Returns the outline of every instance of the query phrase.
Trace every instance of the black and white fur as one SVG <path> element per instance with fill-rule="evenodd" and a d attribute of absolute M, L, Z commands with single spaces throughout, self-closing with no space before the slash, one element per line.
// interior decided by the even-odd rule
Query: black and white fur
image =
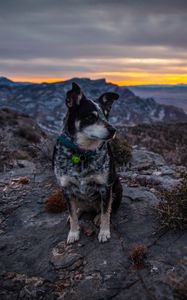
<path fill-rule="evenodd" d="M 87 99 L 77 84 L 73 82 L 71 90 L 67 92 L 66 103 L 68 109 L 67 114 L 64 120 L 64 126 L 63 133 L 71 139 L 73 143 L 77 145 L 80 149 L 89 150 L 96 150 L 94 157 L 84 157 L 79 164 L 73 164 L 71 160 L 72 151 L 59 142 L 55 146 L 53 159 L 55 175 L 61 187 L 63 188 L 65 197 L 67 201 L 70 217 L 70 229 L 67 240 L 68 244 L 79 240 L 79 230 L 78 217 L 80 212 L 93 209 L 100 215 L 100 229 L 98 237 L 100 242 L 105 242 L 110 239 L 110 216 L 112 207 L 119 206 L 122 194 L 122 188 L 118 177 L 116 173 L 111 151 L 108 141 L 115 136 L 116 130 L 108 121 L 109 114 L 113 101 L 118 99 L 119 96 L 115 93 L 104 93 L 100 98 L 95 101 Z"/>

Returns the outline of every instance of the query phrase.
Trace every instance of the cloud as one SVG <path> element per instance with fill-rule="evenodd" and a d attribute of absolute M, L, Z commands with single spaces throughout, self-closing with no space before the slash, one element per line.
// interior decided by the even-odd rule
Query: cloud
<path fill-rule="evenodd" d="M 51 72 L 51 77 L 63 72 L 70 76 L 74 73 L 99 73 L 102 65 L 103 71 L 112 70 L 131 69 L 136 68 L 137 72 L 145 70 L 150 72 L 161 67 L 166 71 L 166 67 L 160 66 L 158 62 L 153 65 L 148 66 L 143 63 L 131 66 L 116 63 L 116 59 L 133 58 L 179 59 L 183 62 L 172 67 L 176 70 L 187 66 L 186 57 L 187 37 L 186 33 L 187 23 L 187 1 L 183 0 L 173 1 L 151 1 L 145 0 L 139 1 L 126 1 L 70 0 L 66 1 L 56 0 L 12 0 L 0 1 L 0 50 L 1 72 L 10 72 L 11 66 L 20 74 L 26 72 L 32 74 L 37 73 L 42 75 L 46 72 Z M 103 63 L 97 64 L 96 59 L 103 59 Z M 62 64 L 56 64 L 54 60 L 60 60 Z M 37 61 L 37 64 L 32 64 L 33 60 Z M 45 59 L 45 63 L 41 63 L 42 59 Z"/>

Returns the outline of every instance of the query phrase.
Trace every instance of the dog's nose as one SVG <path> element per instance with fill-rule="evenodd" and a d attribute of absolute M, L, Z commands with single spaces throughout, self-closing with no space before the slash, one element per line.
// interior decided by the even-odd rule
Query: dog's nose
<path fill-rule="evenodd" d="M 109 132 L 109 138 L 113 138 L 115 136 L 116 130 L 114 127 L 110 127 L 108 128 Z"/>
<path fill-rule="evenodd" d="M 112 127 L 113 128 L 109 128 L 109 131 L 111 135 L 114 135 L 116 133 L 116 129 Z"/>

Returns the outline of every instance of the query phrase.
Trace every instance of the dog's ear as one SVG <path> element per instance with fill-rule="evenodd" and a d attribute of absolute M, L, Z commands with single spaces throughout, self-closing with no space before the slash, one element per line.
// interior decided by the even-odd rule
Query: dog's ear
<path fill-rule="evenodd" d="M 72 84 L 72 88 L 71 90 L 67 92 L 66 101 L 66 105 L 70 108 L 74 106 L 76 106 L 80 105 L 81 100 L 83 96 L 83 94 L 80 87 L 79 86 L 79 85 L 73 82 Z"/>
<path fill-rule="evenodd" d="M 110 92 L 108 92 L 103 94 L 99 97 L 98 101 L 106 117 L 107 118 L 108 118 L 113 102 L 119 98 L 119 95 L 116 93 Z"/>

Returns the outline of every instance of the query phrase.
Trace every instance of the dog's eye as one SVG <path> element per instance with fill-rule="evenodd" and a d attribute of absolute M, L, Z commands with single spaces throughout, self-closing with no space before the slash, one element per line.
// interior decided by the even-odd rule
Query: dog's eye
<path fill-rule="evenodd" d="M 91 114 L 87 116 L 84 118 L 84 121 L 91 123 L 97 121 L 97 117 L 98 118 L 95 114 Z"/>

